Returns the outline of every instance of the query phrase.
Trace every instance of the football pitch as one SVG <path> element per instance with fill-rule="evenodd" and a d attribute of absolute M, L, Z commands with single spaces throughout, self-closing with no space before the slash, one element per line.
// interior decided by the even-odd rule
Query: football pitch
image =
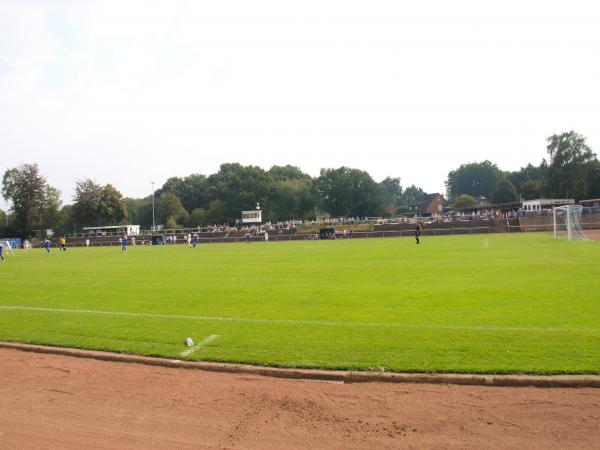
<path fill-rule="evenodd" d="M 419 372 L 516 373 L 600 373 L 600 241 L 563 242 L 543 233 L 423 237 L 419 246 L 410 238 L 304 241 L 239 244 L 203 244 L 192 250 L 185 245 L 130 247 L 126 255 L 118 247 L 70 248 L 67 252 L 35 250 L 21 251 L 0 265 L 0 340 L 112 351 L 182 359 L 245 363 L 273 366 Z M 190 348 L 183 343 L 188 336 L 195 341 Z"/>

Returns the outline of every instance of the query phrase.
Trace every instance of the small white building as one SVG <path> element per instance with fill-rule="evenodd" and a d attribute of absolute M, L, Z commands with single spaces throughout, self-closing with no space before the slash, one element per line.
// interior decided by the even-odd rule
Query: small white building
<path fill-rule="evenodd" d="M 140 229 L 140 225 L 117 225 L 113 226 L 89 227 L 83 227 L 84 232 L 91 234 L 107 235 L 108 234 L 124 234 L 130 236 L 139 235 Z"/>
<path fill-rule="evenodd" d="M 255 210 L 245 211 L 242 211 L 242 223 L 261 223 L 262 221 L 262 211 L 259 209 Z"/>
<path fill-rule="evenodd" d="M 527 200 L 522 202 L 522 209 L 526 211 L 538 211 L 544 209 L 550 209 L 554 207 L 575 204 L 575 199 L 536 199 L 534 200 Z"/>

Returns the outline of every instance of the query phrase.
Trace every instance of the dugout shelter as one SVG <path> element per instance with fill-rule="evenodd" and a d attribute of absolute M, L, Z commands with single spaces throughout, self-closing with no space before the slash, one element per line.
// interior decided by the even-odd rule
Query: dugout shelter
<path fill-rule="evenodd" d="M 335 228 L 331 227 L 327 228 L 321 228 L 319 231 L 319 239 L 323 240 L 326 239 L 334 239 L 335 237 Z"/>
<path fill-rule="evenodd" d="M 162 245 L 166 242 L 165 241 L 164 235 L 153 235 L 151 239 L 152 246 L 153 245 Z"/>

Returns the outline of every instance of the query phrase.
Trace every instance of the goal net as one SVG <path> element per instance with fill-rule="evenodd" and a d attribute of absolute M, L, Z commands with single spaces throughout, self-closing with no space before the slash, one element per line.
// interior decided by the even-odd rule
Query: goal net
<path fill-rule="evenodd" d="M 554 228 L 554 238 L 564 238 L 569 240 L 576 239 L 588 240 L 582 228 L 581 221 L 583 207 L 580 205 L 567 205 L 554 208 L 553 222 Z"/>

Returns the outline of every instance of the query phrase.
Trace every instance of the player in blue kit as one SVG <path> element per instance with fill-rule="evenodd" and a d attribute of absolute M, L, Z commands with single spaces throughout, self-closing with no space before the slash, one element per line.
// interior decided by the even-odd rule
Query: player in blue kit
<path fill-rule="evenodd" d="M 126 253 L 127 252 L 128 238 L 126 235 L 122 237 L 121 243 L 122 249 L 122 253 Z"/>
<path fill-rule="evenodd" d="M 51 251 L 51 243 L 49 239 L 45 239 L 47 240 L 43 241 L 43 245 L 47 252 L 48 253 L 52 252 Z"/>

